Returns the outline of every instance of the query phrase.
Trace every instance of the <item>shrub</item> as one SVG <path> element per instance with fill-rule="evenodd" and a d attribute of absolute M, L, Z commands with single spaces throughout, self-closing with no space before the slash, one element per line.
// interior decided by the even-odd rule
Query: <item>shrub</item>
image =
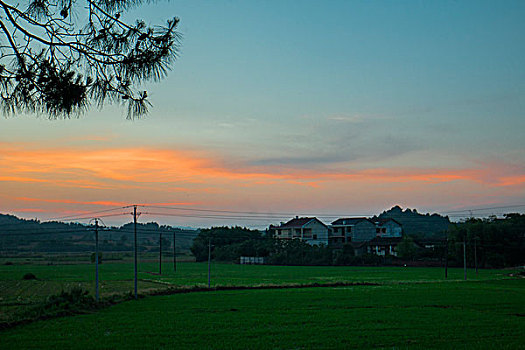
<path fill-rule="evenodd" d="M 92 296 L 88 295 L 88 292 L 79 287 L 75 287 L 69 291 L 63 291 L 59 294 L 48 297 L 46 301 L 26 311 L 24 316 L 29 319 L 43 319 L 53 317 L 86 313 L 94 310 L 103 306 L 102 304 L 98 304 Z"/>
<path fill-rule="evenodd" d="M 33 280 L 37 279 L 35 275 L 32 273 L 26 273 L 25 275 L 24 273 L 23 280 Z"/>
<path fill-rule="evenodd" d="M 13 262 L 9 261 L 7 261 L 3 264 L 6 265 L 13 265 Z"/>
<path fill-rule="evenodd" d="M 46 309 L 63 309 L 68 310 L 82 308 L 90 308 L 94 303 L 94 299 L 88 293 L 88 292 L 79 287 L 75 287 L 69 291 L 63 291 L 59 294 L 50 296 L 47 301 L 44 307 Z"/>

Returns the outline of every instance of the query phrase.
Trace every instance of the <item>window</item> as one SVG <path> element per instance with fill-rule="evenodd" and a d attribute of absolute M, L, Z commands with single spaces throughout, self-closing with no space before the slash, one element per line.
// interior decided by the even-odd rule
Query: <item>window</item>
<path fill-rule="evenodd" d="M 351 233 L 351 229 L 353 229 L 351 227 L 347 227 L 347 233 Z"/>
<path fill-rule="evenodd" d="M 318 239 L 317 238 L 317 234 L 314 234 L 313 237 L 314 240 Z"/>
<path fill-rule="evenodd" d="M 376 228 L 376 233 L 380 233 L 380 228 Z"/>
<path fill-rule="evenodd" d="M 382 233 L 386 233 L 386 228 L 382 228 Z"/>

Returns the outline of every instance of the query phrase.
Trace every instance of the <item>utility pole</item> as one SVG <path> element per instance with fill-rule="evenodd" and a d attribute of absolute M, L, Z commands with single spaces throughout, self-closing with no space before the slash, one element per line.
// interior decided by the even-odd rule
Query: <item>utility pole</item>
<path fill-rule="evenodd" d="M 448 239 L 448 234 L 447 236 L 445 250 L 445 279 L 449 278 L 448 277 L 448 244 L 449 246 Z"/>
<path fill-rule="evenodd" d="M 466 259 L 466 238 L 464 238 L 463 245 L 463 251 L 464 269 L 464 279 L 466 282 L 467 278 L 467 274 Z"/>
<path fill-rule="evenodd" d="M 163 274 L 162 273 L 162 232 L 160 232 L 159 241 L 159 275 Z"/>
<path fill-rule="evenodd" d="M 478 271 L 477 256 L 477 236 L 474 240 L 474 255 L 475 265 L 475 269 L 476 275 L 478 275 Z"/>
<path fill-rule="evenodd" d="M 208 288 L 211 288 L 211 238 L 209 238 L 209 242 L 208 259 Z"/>
<path fill-rule="evenodd" d="M 134 220 L 134 293 L 135 299 L 138 299 L 137 286 L 137 248 L 138 250 L 137 243 L 137 207 L 135 204 L 134 206 L 133 216 Z"/>
<path fill-rule="evenodd" d="M 95 275 L 96 282 L 96 300 L 98 303 L 99 299 L 99 270 L 98 265 L 99 261 L 98 248 L 98 219 L 95 219 L 95 256 L 96 276 Z"/>
<path fill-rule="evenodd" d="M 174 270 L 176 273 L 177 268 L 176 253 L 176 233 L 174 230 L 173 235 L 173 264 Z"/>

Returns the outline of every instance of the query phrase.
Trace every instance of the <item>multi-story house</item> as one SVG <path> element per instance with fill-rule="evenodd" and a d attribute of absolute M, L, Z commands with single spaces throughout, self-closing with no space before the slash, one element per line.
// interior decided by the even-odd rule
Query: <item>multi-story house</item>
<path fill-rule="evenodd" d="M 330 237 L 330 245 L 337 248 L 341 246 L 345 243 L 359 243 L 368 241 L 376 237 L 376 227 L 373 222 L 366 218 L 362 217 L 363 218 L 341 218 L 331 223 L 332 233 Z"/>
<path fill-rule="evenodd" d="M 297 217 L 276 227 L 271 226 L 271 230 L 274 232 L 274 237 L 280 239 L 299 239 L 311 245 L 322 245 L 320 244 L 328 245 L 329 241 L 329 228 L 323 223 L 315 217 Z"/>

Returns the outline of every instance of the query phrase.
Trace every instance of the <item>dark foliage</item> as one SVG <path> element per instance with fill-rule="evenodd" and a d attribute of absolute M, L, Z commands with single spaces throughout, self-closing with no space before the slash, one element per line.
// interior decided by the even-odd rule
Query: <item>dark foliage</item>
<path fill-rule="evenodd" d="M 504 219 L 491 218 L 489 219 L 470 219 L 463 223 L 457 224 L 452 227 L 449 234 L 449 258 L 457 265 L 461 265 L 463 260 L 463 242 L 466 241 L 467 255 L 467 264 L 471 267 L 475 266 L 475 257 L 477 254 L 478 264 L 479 267 L 495 268 L 519 266 L 525 264 L 525 215 L 521 214 L 507 214 Z"/>
<path fill-rule="evenodd" d="M 193 241 L 191 250 L 197 261 L 204 261 L 208 259 L 209 241 L 213 245 L 212 258 L 223 261 L 233 261 L 237 259 L 241 256 L 267 256 L 267 248 L 263 242 L 263 236 L 260 231 L 239 227 L 213 227 L 209 229 L 202 229 L 198 235 Z"/>
<path fill-rule="evenodd" d="M 23 275 L 22 279 L 25 280 L 34 280 L 38 278 L 32 273 L 27 273 Z"/>
<path fill-rule="evenodd" d="M 147 92 L 135 88 L 144 81 L 156 81 L 164 77 L 178 55 L 180 43 L 180 35 L 176 30 L 179 21 L 176 17 L 168 20 L 164 26 L 148 26 L 143 20 L 129 21 L 124 20 L 126 10 L 144 3 L 144 0 L 32 0 L 22 3 L 0 0 L 0 5 L 3 15 L 0 19 L 0 70 L 1 106 L 6 114 L 25 112 L 43 114 L 51 118 L 66 117 L 81 113 L 92 103 L 101 106 L 107 103 L 119 103 L 127 106 L 129 118 L 145 115 L 148 105 Z"/>
<path fill-rule="evenodd" d="M 27 319 L 39 319 L 77 314 L 89 312 L 98 308 L 99 306 L 93 297 L 86 291 L 79 287 L 75 287 L 69 291 L 63 291 L 59 294 L 48 297 L 44 303 L 40 304 L 29 310 L 24 317 Z"/>
<path fill-rule="evenodd" d="M 268 264 L 283 265 L 312 265 L 316 266 L 325 265 L 332 265 L 332 250 L 325 246 L 312 246 L 299 240 L 273 240 L 273 248 L 268 259 Z"/>
<path fill-rule="evenodd" d="M 93 252 L 95 243 L 94 226 L 85 225 L 76 223 L 48 222 L 41 222 L 37 220 L 28 220 L 17 218 L 16 216 L 0 214 L 0 250 L 10 253 L 35 252 Z M 197 230 L 182 229 L 150 222 L 137 224 L 139 251 L 158 251 L 158 244 L 159 234 L 163 233 L 163 248 L 172 247 L 173 234 L 176 234 L 178 252 L 188 251 L 193 239 L 197 234 Z M 99 229 L 99 252 L 119 252 L 133 249 L 133 224 L 129 223 L 119 227 L 105 227 Z"/>
<path fill-rule="evenodd" d="M 435 237 L 444 237 L 445 233 L 448 229 L 450 222 L 448 217 L 437 214 L 419 214 L 416 209 L 410 209 L 408 208 L 403 211 L 399 206 L 395 206 L 387 211 L 385 211 L 378 216 L 380 218 L 390 218 L 399 222 L 403 227 L 403 233 L 422 238 Z"/>

